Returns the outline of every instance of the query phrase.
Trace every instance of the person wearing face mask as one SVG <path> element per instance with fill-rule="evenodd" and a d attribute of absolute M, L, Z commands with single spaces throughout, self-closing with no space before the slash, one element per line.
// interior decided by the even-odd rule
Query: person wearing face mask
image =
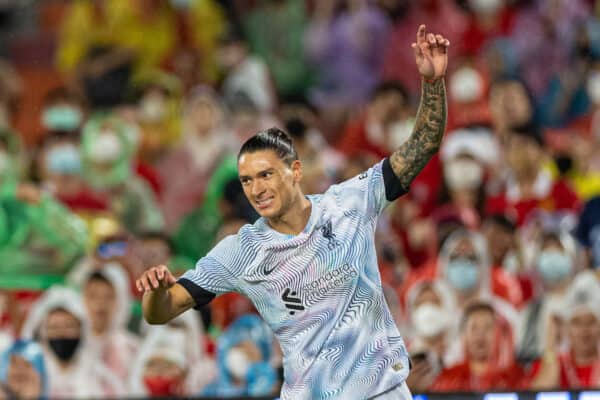
<path fill-rule="evenodd" d="M 181 131 L 180 122 L 178 111 L 180 107 L 181 83 L 177 77 L 163 73 L 150 74 L 145 82 L 139 85 L 140 94 L 137 107 L 137 117 L 140 127 L 140 142 L 137 157 L 138 164 L 137 169 L 138 173 L 145 170 L 140 167 L 142 166 L 148 169 L 165 155 L 168 150 L 179 140 Z M 159 178 L 152 178 L 151 182 L 155 181 L 160 185 Z M 150 174 L 146 176 L 151 179 Z"/>
<path fill-rule="evenodd" d="M 276 372 L 269 364 L 272 348 L 272 334 L 265 324 L 255 315 L 245 315 L 234 321 L 218 339 L 217 348 L 218 375 L 215 381 L 209 384 L 200 395 L 218 397 L 259 396 L 267 396 L 274 393 L 276 381 Z"/>
<path fill-rule="evenodd" d="M 461 332 L 461 338 L 464 343 L 464 361 L 444 369 L 436 379 L 430 391 L 450 392 L 455 391 L 465 392 L 472 391 L 483 391 L 520 388 L 520 381 L 523 373 L 517 365 L 504 366 L 497 364 L 496 359 L 499 333 L 503 328 L 499 321 L 499 317 L 493 306 L 486 302 L 477 301 L 466 308 L 462 317 Z"/>
<path fill-rule="evenodd" d="M 518 358 L 523 362 L 530 362 L 538 358 L 549 344 L 546 333 L 554 327 L 564 307 L 567 292 L 577 269 L 576 245 L 574 240 L 568 232 L 544 232 L 540 240 L 537 253 L 534 258 L 534 273 L 539 279 L 534 280 L 539 283 L 536 297 L 523 312 L 522 319 L 522 336 L 519 340 L 518 349 Z M 560 336 L 552 340 L 560 341 Z"/>
<path fill-rule="evenodd" d="M 480 225 L 481 218 L 484 212 L 487 177 L 492 166 L 498 163 L 499 153 L 499 145 L 490 131 L 486 128 L 473 126 L 451 132 L 442 147 L 441 152 L 444 179 L 437 207 L 432 214 L 435 220 L 442 219 L 449 215 L 455 215 L 462 221 L 464 225 L 472 229 L 477 229 Z"/>
<path fill-rule="evenodd" d="M 559 314 L 564 324 L 565 345 L 562 349 L 556 338 L 557 325 L 546 332 L 547 340 L 542 357 L 533 364 L 529 377 L 530 389 L 537 390 L 581 388 L 579 389 L 597 388 L 600 383 L 600 314 L 598 306 L 600 302 L 600 283 L 597 276 L 590 271 L 583 271 L 576 276 L 565 294 L 564 301 Z"/>
<path fill-rule="evenodd" d="M 164 220 L 156 202 L 156 197 L 146 182 L 133 173 L 133 158 L 137 141 L 137 127 L 117 116 L 109 115 L 96 115 L 90 118 L 83 128 L 81 150 L 83 175 L 93 188 L 103 194 L 109 200 L 109 209 L 116 215 L 123 225 L 134 233 L 150 230 L 159 230 L 163 228 Z"/>
<path fill-rule="evenodd" d="M 467 6 L 469 13 L 469 20 L 466 28 L 461 37 L 461 43 L 466 54 L 474 55 L 478 55 L 488 42 L 495 37 L 508 35 L 512 29 L 514 22 L 515 12 L 505 0 L 467 0 Z"/>
<path fill-rule="evenodd" d="M 156 326 L 143 323 L 141 327 L 143 338 L 136 356 L 131 360 L 128 380 L 129 394 L 136 396 L 195 396 L 202 390 L 216 377 L 216 366 L 214 360 L 205 352 L 207 337 L 204 332 L 203 324 L 200 319 L 198 313 L 186 313 L 177 317 L 168 324 L 163 326 Z"/>
<path fill-rule="evenodd" d="M 82 101 L 74 94 L 64 87 L 60 87 L 49 91 L 45 96 L 41 116 L 41 122 L 46 134 L 53 134 L 57 133 L 70 134 L 77 134 L 85 119 L 85 108 Z"/>
<path fill-rule="evenodd" d="M 164 327 L 160 327 L 148 333 L 142 344 L 139 354 L 135 359 L 130 379 L 130 388 L 131 394 L 138 396 L 154 397 L 175 396 L 180 397 L 193 395 L 185 385 L 186 377 L 191 366 L 184 349 L 186 339 L 183 333 L 178 330 Z"/>
<path fill-rule="evenodd" d="M 449 100 L 448 104 L 449 112 L 449 122 L 448 126 L 450 131 L 456 129 L 476 124 L 484 124 L 489 123 L 490 117 L 488 101 L 486 96 L 489 84 L 489 79 L 484 70 L 484 68 L 465 57 L 457 68 L 452 73 L 449 78 Z"/>
<path fill-rule="evenodd" d="M 453 299 L 448 290 L 441 282 L 433 280 L 425 280 L 414 285 L 407 294 L 407 307 L 412 334 L 409 336 L 408 346 L 411 356 L 412 365 L 411 372 L 407 380 L 407 385 L 414 391 L 420 393 L 428 391 L 437 376 L 446 364 L 445 360 L 450 338 L 454 337 L 456 328 L 453 323 L 450 314 L 453 307 Z"/>
<path fill-rule="evenodd" d="M 46 135 L 40 144 L 34 160 L 35 175 L 41 182 L 41 186 L 48 191 L 58 200 L 74 212 L 97 212 L 106 210 L 108 206 L 106 199 L 86 185 L 82 177 L 83 173 L 79 140 L 73 136 L 67 136 L 61 133 Z"/>
<path fill-rule="evenodd" d="M 39 344 L 33 341 L 19 339 L 12 344 L 9 349 L 4 352 L 0 361 L 0 382 L 4 383 L 9 394 L 8 398 L 44 400 L 48 397 L 48 380 L 44 358 L 43 350 Z"/>
<path fill-rule="evenodd" d="M 60 286 L 54 286 L 46 291 L 31 310 L 21 332 L 22 337 L 28 339 L 38 339 L 42 345 L 48 373 L 49 391 L 49 396 L 53 398 L 113 397 L 125 395 L 123 383 L 107 369 L 103 363 L 88 349 L 89 322 L 79 294 L 72 289 Z"/>
<path fill-rule="evenodd" d="M 515 338 L 519 337 L 521 330 L 520 320 L 514 307 L 498 296 L 492 290 L 492 283 L 487 245 L 484 238 L 481 234 L 458 229 L 447 238 L 441 249 L 438 261 L 438 274 L 444 283 L 449 287 L 451 295 L 454 296 L 456 308 L 453 312 L 460 313 L 467 308 L 470 303 L 477 301 L 486 301 L 490 303 L 498 315 L 498 320 L 503 326 L 502 334 L 498 341 L 497 363 L 504 368 L 513 363 L 513 350 Z M 464 356 L 463 343 L 453 342 L 451 347 L 448 351 L 448 362 L 459 362 Z"/>

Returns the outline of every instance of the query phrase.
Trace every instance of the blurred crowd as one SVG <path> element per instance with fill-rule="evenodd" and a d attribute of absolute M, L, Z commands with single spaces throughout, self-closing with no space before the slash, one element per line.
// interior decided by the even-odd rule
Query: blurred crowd
<path fill-rule="evenodd" d="M 412 357 L 412 371 L 407 383 L 413 392 L 559 389 L 600 387 L 600 18 L 600 2 L 589 0 L 87 0 L 5 1 L 0 5 L 0 21 L 11 21 L 16 36 L 0 32 L 0 131 L 0 398 L 167 396 L 257 396 L 277 394 L 282 377 L 280 348 L 245 297 L 234 293 L 220 296 L 203 310 L 189 311 L 163 327 L 145 324 L 133 280 L 148 267 L 166 263 L 177 275 L 190 267 L 220 239 L 257 219 L 237 180 L 236 155 L 241 143 L 259 130 L 278 125 L 290 134 L 304 164 L 304 193 L 320 193 L 330 185 L 357 175 L 408 140 L 419 101 L 420 82 L 410 45 L 420 23 L 450 39 L 450 65 L 447 77 L 449 120 L 441 150 L 414 181 L 409 193 L 390 206 L 379 222 L 376 242 L 386 298 Z M 42 91 L 21 65 L 31 63 L 58 76 L 58 84 Z M 40 18 L 18 22 L 25 7 Z M 33 46 L 16 40 L 37 33 Z M 38 95 L 40 107 L 28 107 L 31 95 Z M 38 128 L 22 132 L 18 121 Z"/>

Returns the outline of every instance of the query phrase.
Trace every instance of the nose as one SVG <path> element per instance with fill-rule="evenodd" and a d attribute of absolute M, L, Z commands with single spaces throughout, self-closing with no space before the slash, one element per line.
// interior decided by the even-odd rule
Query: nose
<path fill-rule="evenodd" d="M 254 198 L 259 197 L 259 195 L 265 191 L 265 189 L 264 184 L 259 181 L 261 180 L 255 180 L 252 182 L 251 193 Z"/>

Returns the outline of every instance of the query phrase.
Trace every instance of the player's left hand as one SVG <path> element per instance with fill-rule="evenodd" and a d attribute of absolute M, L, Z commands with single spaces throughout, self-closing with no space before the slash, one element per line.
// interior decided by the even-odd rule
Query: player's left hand
<path fill-rule="evenodd" d="M 450 42 L 440 34 L 427 33 L 425 25 L 420 25 L 417 32 L 416 43 L 412 44 L 419 73 L 425 78 L 431 80 L 444 77 L 446 72 L 448 61 L 448 49 Z"/>

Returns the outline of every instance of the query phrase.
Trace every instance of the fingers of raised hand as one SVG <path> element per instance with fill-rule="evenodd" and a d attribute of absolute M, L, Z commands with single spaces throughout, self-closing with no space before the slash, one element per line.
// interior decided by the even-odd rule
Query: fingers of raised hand
<path fill-rule="evenodd" d="M 418 28 L 416 38 L 416 43 L 420 44 L 422 42 L 426 40 L 426 26 L 423 24 L 421 24 Z"/>
<path fill-rule="evenodd" d="M 416 43 L 412 43 L 411 47 L 412 47 L 416 57 L 420 57 L 422 56 L 422 52 L 420 46 Z"/>

